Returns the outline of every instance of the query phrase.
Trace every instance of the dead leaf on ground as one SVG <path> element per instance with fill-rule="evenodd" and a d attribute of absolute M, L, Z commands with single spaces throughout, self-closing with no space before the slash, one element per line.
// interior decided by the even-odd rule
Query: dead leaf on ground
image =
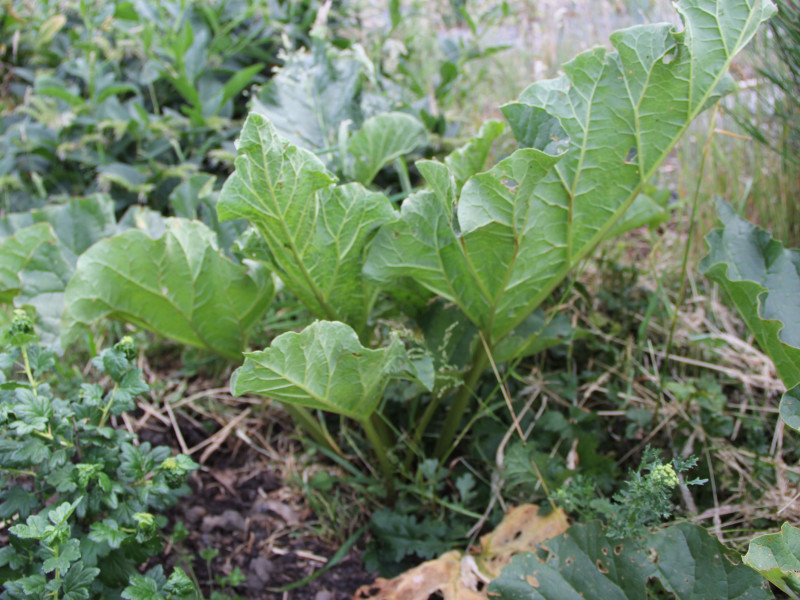
<path fill-rule="evenodd" d="M 539 516 L 539 507 L 527 504 L 510 510 L 495 530 L 481 538 L 479 553 L 466 555 L 458 551 L 451 551 L 437 559 L 426 562 L 390 580 L 379 578 L 373 584 L 363 586 L 353 595 L 353 600 L 427 600 L 432 597 L 439 597 L 443 600 L 487 600 L 486 583 L 499 575 L 502 568 L 509 563 L 513 555 L 534 550 L 542 542 L 565 532 L 568 526 L 565 512 L 556 509 L 545 516 Z"/>
<path fill-rule="evenodd" d="M 379 578 L 371 585 L 362 586 L 353 597 L 354 600 L 426 600 L 431 597 L 440 597 L 444 600 L 485 600 L 487 596 L 473 588 L 478 586 L 477 580 L 469 578 L 465 580 L 462 576 L 462 564 L 464 557 L 460 551 L 451 551 L 437 559 L 426 562 L 390 580 Z"/>
<path fill-rule="evenodd" d="M 540 507 L 526 503 L 510 510 L 495 530 L 481 538 L 481 550 L 478 557 L 478 565 L 492 578 L 498 577 L 501 571 L 511 560 L 512 556 L 520 553 L 532 551 L 543 542 L 564 533 L 568 527 L 566 515 L 561 509 L 557 509 L 544 516 L 539 515 Z"/>

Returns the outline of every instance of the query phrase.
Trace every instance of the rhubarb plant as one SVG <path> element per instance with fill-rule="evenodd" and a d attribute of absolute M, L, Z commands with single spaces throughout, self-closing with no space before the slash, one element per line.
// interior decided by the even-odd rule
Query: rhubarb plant
<path fill-rule="evenodd" d="M 439 433 L 437 455 L 448 452 L 479 380 L 499 346 L 507 361 L 534 347 L 539 332 L 526 324 L 559 285 L 608 238 L 657 216 L 657 207 L 646 195 L 651 178 L 697 115 L 735 87 L 727 68 L 775 8 L 770 0 L 680 0 L 674 5 L 684 23 L 682 31 L 669 23 L 637 26 L 612 34 L 613 51 L 602 47 L 586 51 L 564 65 L 561 78 L 534 83 L 502 109 L 520 148 L 487 170 L 492 140 L 500 134 L 501 124 L 489 122 L 475 139 L 443 161 L 423 160 L 415 164 L 426 184 L 404 200 L 398 214 L 385 196 L 356 184 L 337 185 L 335 178 L 314 155 L 282 138 L 265 116 L 250 114 L 239 140 L 235 170 L 221 191 L 218 207 L 221 220 L 246 217 L 262 239 L 260 258 L 320 320 L 309 334 L 276 338 L 272 348 L 248 354 L 232 385 L 234 393 L 254 392 L 311 407 L 315 389 L 326 389 L 324 409 L 367 422 L 380 405 L 376 398 L 358 404 L 354 415 L 350 388 L 336 384 L 339 363 L 371 365 L 377 345 L 375 303 L 382 291 L 397 300 L 397 288 L 424 290 L 422 298 L 437 297 L 456 306 L 480 333 L 472 342 L 472 359 Z M 350 344 L 329 345 L 324 368 L 305 369 L 299 377 L 293 364 L 268 359 L 276 353 L 309 357 L 314 340 L 341 336 L 343 327 L 352 328 L 365 350 L 354 350 Z M 443 396 L 434 395 L 416 424 L 415 441 L 429 423 Z M 389 380 L 402 370 L 383 363 L 371 376 Z M 396 300 L 396 313 L 414 314 Z M 383 386 L 373 381 L 370 394 L 378 395 Z M 402 138 L 407 132 L 402 129 L 383 136 Z M 392 355 L 393 341 L 384 350 L 383 359 Z"/>

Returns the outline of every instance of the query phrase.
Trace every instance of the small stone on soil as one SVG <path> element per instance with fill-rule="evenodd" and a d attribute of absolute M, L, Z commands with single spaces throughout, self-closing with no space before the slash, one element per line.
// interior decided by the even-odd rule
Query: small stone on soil
<path fill-rule="evenodd" d="M 247 574 L 247 585 L 250 590 L 260 590 L 266 584 L 270 582 L 271 576 L 275 569 L 275 565 L 263 556 L 258 556 L 249 562 Z"/>
<path fill-rule="evenodd" d="M 245 520 L 240 513 L 234 510 L 228 509 L 218 516 L 214 515 L 209 515 L 203 518 L 201 526 L 201 531 L 208 532 L 217 529 L 221 529 L 229 531 L 237 530 L 241 531 L 245 529 Z"/>

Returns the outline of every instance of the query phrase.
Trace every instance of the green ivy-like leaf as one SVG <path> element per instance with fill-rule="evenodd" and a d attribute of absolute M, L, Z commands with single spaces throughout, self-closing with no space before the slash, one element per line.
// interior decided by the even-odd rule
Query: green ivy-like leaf
<path fill-rule="evenodd" d="M 800 529 L 793 527 L 785 522 L 781 527 L 781 532 L 759 536 L 751 541 L 747 553 L 744 557 L 744 562 L 792 598 L 800 598 Z"/>
<path fill-rule="evenodd" d="M 236 395 L 255 393 L 286 402 L 337 413 L 361 421 L 366 420 L 378 406 L 383 391 L 389 379 L 399 374 L 407 364 L 405 351 L 401 342 L 396 338 L 386 347 L 374 350 L 363 348 L 353 330 L 343 323 L 318 321 L 298 333 L 290 332 L 276 337 L 268 349 L 257 352 L 246 353 L 244 365 L 235 371 L 231 379 L 231 390 Z"/>
<path fill-rule="evenodd" d="M 121 597 L 128 600 L 166 600 L 164 594 L 160 591 L 158 583 L 153 578 L 137 574 L 133 574 L 130 579 L 130 584 L 122 592 Z"/>
<path fill-rule="evenodd" d="M 100 573 L 100 569 L 93 567 L 87 567 L 79 562 L 72 565 L 63 580 L 62 589 L 62 598 L 65 600 L 87 600 L 91 594 L 91 586 Z"/>
<path fill-rule="evenodd" d="M 564 66 L 565 75 L 555 80 L 538 82 L 523 91 L 519 101 L 503 109 L 524 149 L 517 151 L 490 172 L 474 176 L 464 184 L 454 217 L 437 194 L 425 191 L 405 200 L 400 222 L 384 226 L 375 239 L 364 272 L 381 283 L 409 274 L 436 294 L 456 303 L 495 343 L 520 324 L 585 257 L 616 227 L 694 118 L 733 86 L 727 70 L 734 55 L 748 43 L 759 25 L 776 11 L 770 0 L 683 0 L 674 4 L 685 22 L 683 32 L 668 24 L 638 26 L 614 33 L 611 39 L 616 51 L 599 48 L 582 53 Z"/>
<path fill-rule="evenodd" d="M 367 119 L 359 130 L 350 139 L 349 149 L 354 158 L 353 173 L 354 179 L 367 186 L 382 168 L 393 160 L 411 152 L 417 148 L 426 144 L 428 140 L 427 132 L 423 124 L 413 116 L 403 113 L 384 113 Z"/>
<path fill-rule="evenodd" d="M 218 209 L 221 220 L 247 217 L 270 249 L 263 256 L 292 292 L 320 318 L 346 321 L 359 330 L 364 324 L 375 294 L 362 282 L 361 272 L 365 247 L 375 229 L 396 217 L 388 199 L 384 195 L 370 192 L 357 183 L 333 187 L 334 178 L 311 152 L 289 144 L 266 118 L 252 113 L 245 122 L 238 144 L 239 157 L 235 161 L 236 170 L 227 180 L 221 192 Z"/>
<path fill-rule="evenodd" d="M 123 542 L 132 535 L 122 531 L 116 520 L 108 518 L 100 522 L 93 523 L 90 528 L 89 539 L 99 543 L 106 542 L 111 549 L 116 549 L 120 547 Z"/>
<path fill-rule="evenodd" d="M 588 524 L 572 526 L 565 534 L 547 541 L 537 554 L 527 553 L 516 556 L 489 587 L 489 594 L 501 600 L 646 600 L 651 580 L 656 580 L 675 600 L 758 600 L 772 598 L 771 594 L 762 584 L 761 578 L 752 570 L 738 562 L 737 557 L 698 526 L 684 523 L 647 535 L 644 539 L 613 541 L 606 538 L 599 523 L 595 521 Z"/>
<path fill-rule="evenodd" d="M 201 223 L 178 219 L 169 219 L 166 234 L 155 240 L 140 230 L 130 230 L 96 244 L 79 259 L 75 275 L 67 286 L 65 320 L 72 331 L 67 333 L 67 339 L 73 336 L 75 325 L 91 323 L 101 318 L 118 318 L 180 342 L 238 359 L 252 324 L 264 313 L 273 295 L 273 286 L 270 277 L 247 272 L 246 268 L 231 262 L 218 251 L 214 234 Z"/>
<path fill-rule="evenodd" d="M 728 204 L 720 200 L 718 204 L 718 212 L 724 228 L 713 230 L 706 238 L 710 251 L 700 264 L 701 271 L 725 289 L 763 350 L 771 357 L 782 380 L 789 390 L 781 400 L 781 416 L 790 427 L 800 430 L 800 318 L 800 251 L 786 249 L 767 232 L 739 217 Z"/>

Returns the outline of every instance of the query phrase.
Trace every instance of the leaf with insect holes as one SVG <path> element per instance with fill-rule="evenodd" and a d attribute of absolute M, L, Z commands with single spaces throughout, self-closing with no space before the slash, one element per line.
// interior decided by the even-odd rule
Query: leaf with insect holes
<path fill-rule="evenodd" d="M 181 219 L 168 219 L 166 233 L 156 240 L 140 230 L 132 229 L 97 243 L 79 258 L 75 274 L 67 287 L 65 321 L 70 329 L 64 334 L 67 340 L 73 339 L 78 326 L 92 323 L 101 318 L 115 318 L 126 321 L 177 341 L 233 358 L 238 358 L 253 324 L 260 318 L 270 303 L 274 290 L 271 278 L 227 259 L 217 247 L 215 235 L 203 223 Z"/>
<path fill-rule="evenodd" d="M 376 237 L 365 266 L 365 274 L 380 285 L 409 274 L 428 289 L 454 303 L 495 343 L 517 327 L 596 246 L 614 231 L 694 118 L 734 86 L 727 70 L 735 54 L 749 42 L 759 25 L 776 11 L 770 0 L 683 0 L 674 4 L 684 22 L 683 32 L 668 24 L 637 26 L 612 34 L 613 52 L 600 47 L 583 53 L 565 65 L 561 78 L 534 83 L 521 94 L 519 101 L 503 107 L 513 132 L 523 146 L 489 172 L 471 176 L 460 193 L 453 212 L 437 186 L 409 197 L 403 205 L 401 220 L 384 226 Z M 435 181 L 446 180 L 440 173 Z"/>
<path fill-rule="evenodd" d="M 717 206 L 722 228 L 713 230 L 706 238 L 710 252 L 701 260 L 700 269 L 704 274 L 725 289 L 763 350 L 770 356 L 782 380 L 789 390 L 781 400 L 781 416 L 790 427 L 800 430 L 800 317 L 800 251 L 786 249 L 766 232 L 738 216 L 728 204 L 719 199 Z"/>
<path fill-rule="evenodd" d="M 584 525 L 575 525 L 564 534 L 549 540 L 539 548 L 537 553 L 518 554 L 489 587 L 489 596 L 501 600 L 644 600 L 654 594 L 658 588 L 651 582 L 656 581 L 675 600 L 765 600 L 772 597 L 757 574 L 739 561 L 738 557 L 700 527 L 684 523 L 647 535 L 642 539 L 609 540 L 604 534 L 600 522 L 594 521 Z"/>

